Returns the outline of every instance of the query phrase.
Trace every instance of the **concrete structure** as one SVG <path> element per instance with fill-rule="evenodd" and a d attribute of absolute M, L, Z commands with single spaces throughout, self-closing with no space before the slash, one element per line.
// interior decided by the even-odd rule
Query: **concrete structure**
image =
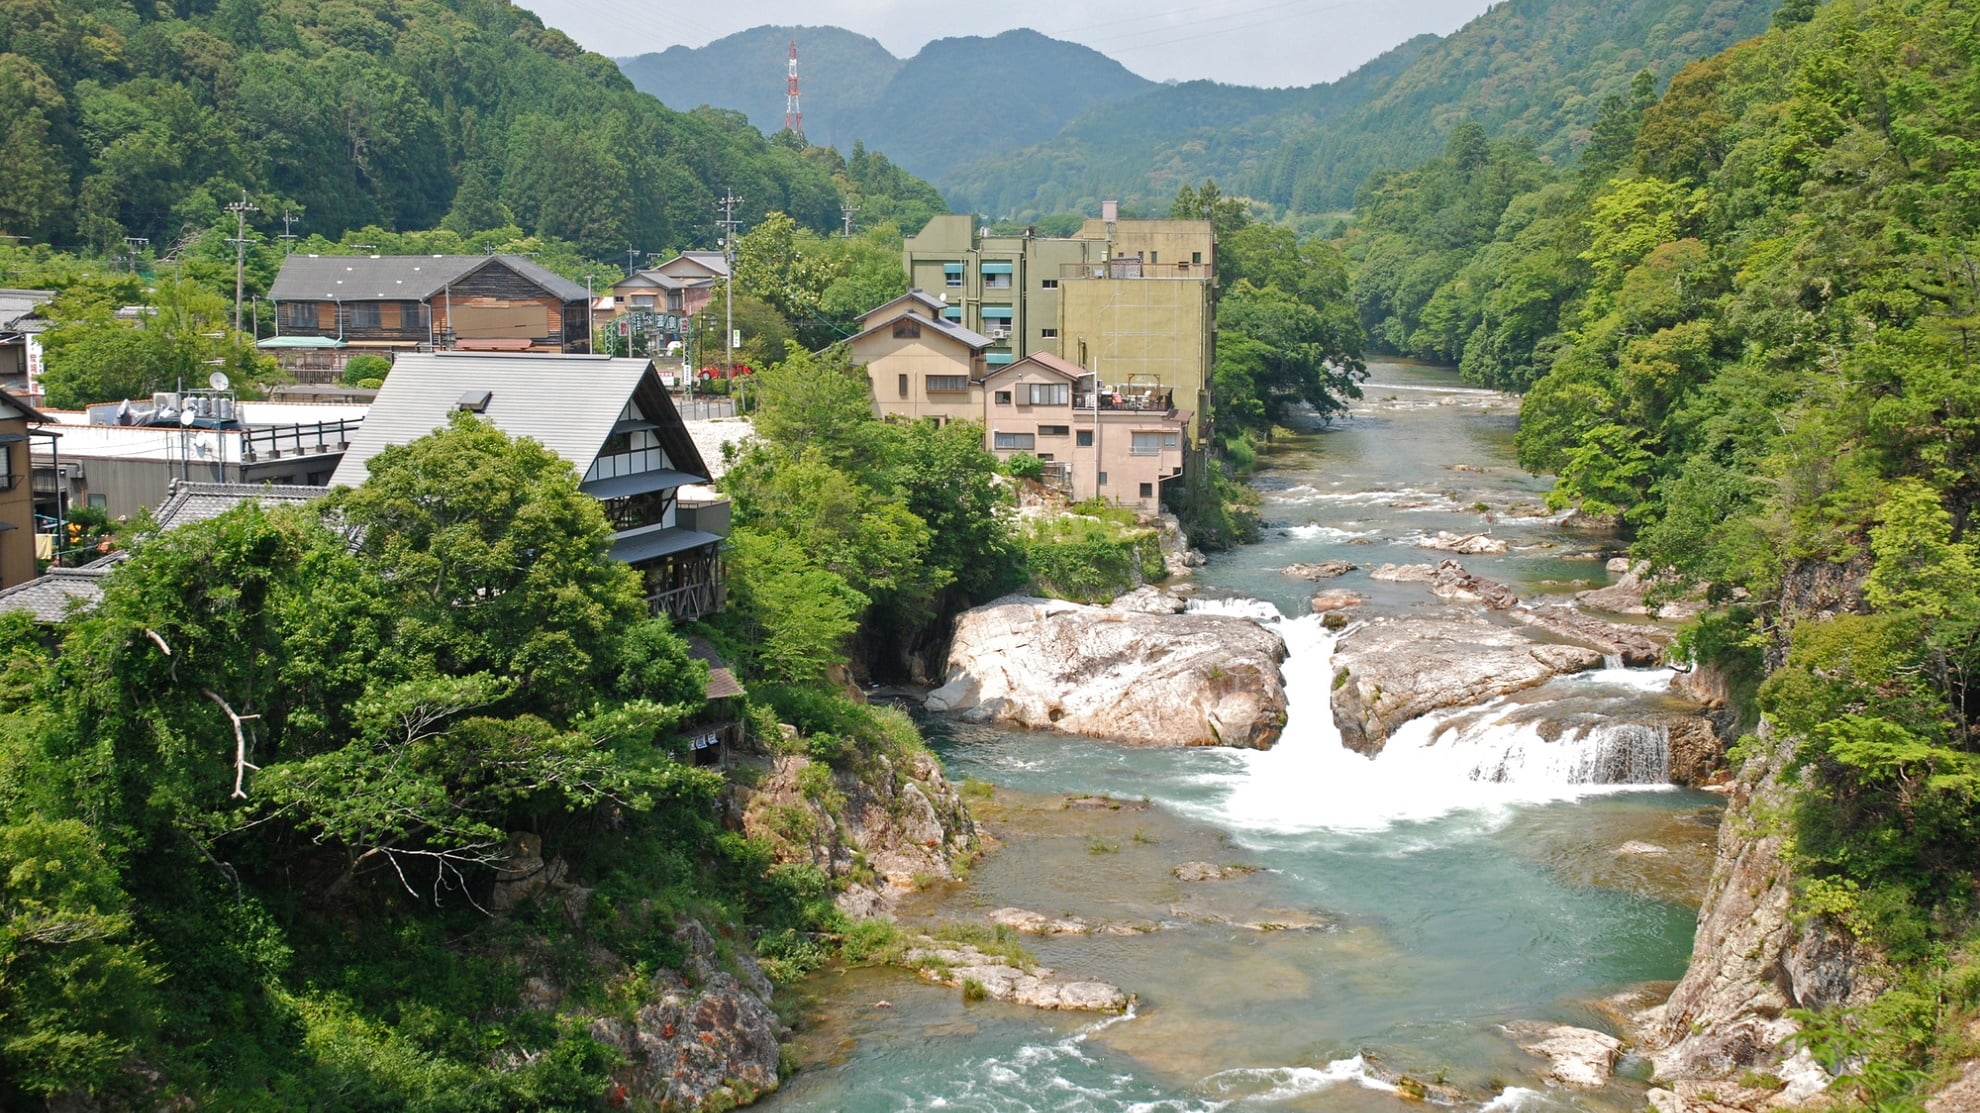
<path fill-rule="evenodd" d="M 993 341 L 941 316 L 945 304 L 917 289 L 861 315 L 862 331 L 847 341 L 854 363 L 866 365 L 874 392 L 877 412 L 917 420 L 934 420 L 939 424 L 958 419 L 982 419 L 981 381 L 987 369 L 984 354 Z"/>
<path fill-rule="evenodd" d="M 55 290 L 0 288 L 0 390 L 14 394 L 31 404 L 38 402 L 42 355 L 39 337 L 49 323 L 37 316 L 39 309 L 54 298 Z"/>
<path fill-rule="evenodd" d="M 580 489 L 600 501 L 615 530 L 610 555 L 635 567 L 644 576 L 647 601 L 652 610 L 688 621 L 718 611 L 723 601 L 720 548 L 730 529 L 728 500 L 699 490 L 711 476 L 649 359 L 596 356 L 492 355 L 454 352 L 408 355 L 397 363 L 330 481 L 333 486 L 357 486 L 367 479 L 369 461 L 388 446 L 405 444 L 446 426 L 455 411 L 468 410 L 512 436 L 533 438 L 572 464 L 580 477 Z"/>
<path fill-rule="evenodd" d="M 1072 238 L 980 234 L 968 216 L 937 216 L 904 244 L 904 262 L 911 285 L 943 297 L 945 317 L 993 339 L 984 361 L 990 370 L 1041 351 L 1099 373 L 1104 383 L 1155 385 L 1173 392 L 1188 408 L 1199 409 L 1214 365 L 1216 286 L 1214 233 L 1208 221 L 1155 219 L 1088 220 Z"/>

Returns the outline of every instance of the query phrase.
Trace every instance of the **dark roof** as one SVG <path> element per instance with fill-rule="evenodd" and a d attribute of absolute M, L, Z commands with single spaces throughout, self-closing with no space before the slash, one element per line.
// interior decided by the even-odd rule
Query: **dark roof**
<path fill-rule="evenodd" d="M 1049 353 L 1038 352 L 990 371 L 983 376 L 983 381 L 987 382 L 991 379 L 1013 371 L 1024 370 L 1027 364 L 1055 373 L 1067 379 L 1076 381 L 1089 374 L 1075 364 Z"/>
<path fill-rule="evenodd" d="M 40 412 L 19 396 L 0 390 L 0 419 L 23 417 L 32 422 L 41 423 L 53 423 L 53 419 Z"/>
<path fill-rule="evenodd" d="M 170 492 L 153 515 L 162 531 L 191 523 L 213 519 L 245 501 L 252 500 L 264 507 L 300 504 L 319 498 L 328 493 L 328 487 L 266 484 L 185 482 L 174 480 Z"/>
<path fill-rule="evenodd" d="M 0 592 L 0 613 L 25 611 L 37 622 L 53 624 L 63 621 L 73 612 L 92 608 L 101 599 L 104 579 L 111 567 L 55 568 L 41 576 Z"/>
<path fill-rule="evenodd" d="M 972 350 L 972 355 L 988 348 L 994 341 L 987 337 L 938 316 L 934 318 L 915 317 L 916 323 L 933 328 L 939 334 L 963 344 Z M 890 326 L 901 319 L 897 316 L 885 319 L 848 339 L 848 343 L 862 339 Z"/>
<path fill-rule="evenodd" d="M 414 255 L 376 256 L 350 255 L 289 255 L 268 294 L 272 300 L 337 300 L 344 301 L 429 299 L 484 267 L 499 263 L 564 302 L 588 299 L 585 288 L 519 255 Z"/>
<path fill-rule="evenodd" d="M 905 293 L 860 314 L 858 319 L 863 322 L 894 307 L 907 303 L 919 304 L 933 310 L 938 317 L 941 310 L 948 307 L 945 301 L 929 295 L 917 287 Z"/>
<path fill-rule="evenodd" d="M 12 328 L 23 318 L 31 317 L 38 306 L 46 304 L 55 297 L 55 290 L 0 288 L 0 327 Z"/>
<path fill-rule="evenodd" d="M 672 554 L 719 543 L 723 540 L 722 536 L 709 532 L 657 524 L 625 530 L 613 535 L 610 551 L 611 558 L 629 564 L 636 564 Z"/>
<path fill-rule="evenodd" d="M 708 679 L 704 695 L 707 700 L 714 700 L 743 695 L 744 689 L 710 642 L 698 636 L 691 636 L 686 639 L 691 656 L 706 663 L 708 667 Z"/>

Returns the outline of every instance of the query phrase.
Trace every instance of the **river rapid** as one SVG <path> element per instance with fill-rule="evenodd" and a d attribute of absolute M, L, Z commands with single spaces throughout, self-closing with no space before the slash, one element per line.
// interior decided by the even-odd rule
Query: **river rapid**
<path fill-rule="evenodd" d="M 1287 638 L 1290 721 L 1274 750 L 1154 749 L 932 721 L 925 726 L 952 774 L 997 786 L 975 809 L 1001 843 L 965 884 L 921 894 L 904 909 L 908 919 L 982 921 L 987 911 L 1008 906 L 1154 930 L 1025 940 L 1045 965 L 1118 984 L 1141 998 L 1126 1017 L 1047 1013 L 961 997 L 890 970 L 831 971 L 808 983 L 800 1050 L 807 1065 L 763 1106 L 777 1111 L 1400 1110 L 1399 1073 L 1450 1088 L 1441 1102 L 1459 1110 L 1622 1110 L 1642 1107 L 1641 1065 L 1626 1058 L 1617 1082 L 1599 1091 L 1570 1091 L 1542 1081 L 1545 1064 L 1519 1050 L 1504 1025 L 1537 1020 L 1609 1028 L 1598 1002 L 1635 986 L 1678 978 L 1689 955 L 1696 907 L 1711 866 L 1717 798 L 1662 785 L 1661 738 L 1603 727 L 1607 712 L 1668 704 L 1666 670 L 1597 669 L 1485 706 L 1430 715 L 1404 728 L 1374 761 L 1342 748 L 1328 708 L 1333 637 L 1305 609 L 1315 585 L 1279 574 L 1292 561 L 1435 562 L 1415 541 L 1442 530 L 1507 539 L 1507 554 L 1461 558 L 1470 569 L 1533 596 L 1604 584 L 1603 539 L 1565 529 L 1541 504 L 1548 485 L 1512 465 L 1513 401 L 1463 387 L 1444 369 L 1376 362 L 1362 404 L 1337 427 L 1294 437 L 1260 458 L 1267 538 L 1199 571 L 1196 607 L 1254 615 Z M 1441 606 L 1422 585 L 1372 583 L 1363 570 L 1321 585 L 1366 593 L 1370 613 L 1432 613 Z M 1182 883 L 1172 870 L 1195 860 L 1251 869 L 1224 880 Z M 1590 784 L 1591 769 L 1638 783 Z"/>

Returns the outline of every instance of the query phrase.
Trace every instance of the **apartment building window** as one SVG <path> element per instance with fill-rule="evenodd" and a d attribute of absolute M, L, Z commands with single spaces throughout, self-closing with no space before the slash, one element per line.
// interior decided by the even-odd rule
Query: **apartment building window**
<path fill-rule="evenodd" d="M 959 263 L 943 264 L 944 282 L 945 286 L 955 288 L 963 286 L 963 264 Z"/>
<path fill-rule="evenodd" d="M 1191 260 L 1192 264 L 1202 264 L 1202 253 L 1199 251 L 1193 251 L 1191 254 Z"/>
<path fill-rule="evenodd" d="M 1152 265 L 1159 263 L 1159 253 L 1151 250 L 1149 254 L 1148 262 Z"/>
<path fill-rule="evenodd" d="M 1011 289 L 1014 269 L 1013 264 L 985 262 L 981 266 L 984 289 L 1006 290 Z"/>
<path fill-rule="evenodd" d="M 381 316 L 379 303 L 373 302 L 354 303 L 347 307 L 347 322 L 350 327 L 359 328 L 381 328 Z"/>
<path fill-rule="evenodd" d="M 282 303 L 281 309 L 283 326 L 294 328 L 315 328 L 318 324 L 318 312 L 317 303 L 310 301 L 290 301 Z"/>
<path fill-rule="evenodd" d="M 1178 450 L 1180 447 L 1180 433 L 1171 432 L 1169 433 L 1164 433 L 1162 439 L 1162 447 L 1166 450 Z"/>
<path fill-rule="evenodd" d="M 925 381 L 926 388 L 929 393 L 966 393 L 968 389 L 968 377 L 964 375 L 928 375 Z"/>
<path fill-rule="evenodd" d="M 1070 385 L 1065 383 L 1031 383 L 1025 385 L 1028 405 L 1067 405 L 1070 401 Z"/>
<path fill-rule="evenodd" d="M 1043 279 L 1040 285 L 1040 289 L 1055 290 L 1059 288 L 1059 279 Z"/>
<path fill-rule="evenodd" d="M 945 320 L 956 323 L 960 323 L 962 319 L 962 311 L 960 307 L 953 306 L 949 306 L 942 309 L 941 315 Z"/>
<path fill-rule="evenodd" d="M 909 397 L 909 376 L 904 373 L 898 375 L 898 397 L 905 398 Z"/>
<path fill-rule="evenodd" d="M 1002 451 L 1033 451 L 1036 446 L 1036 436 L 1030 433 L 1011 433 L 995 432 L 993 436 L 993 448 Z"/>
<path fill-rule="evenodd" d="M 921 328 L 917 320 L 908 317 L 897 320 L 894 324 L 891 337 L 898 339 L 918 339 L 921 335 Z"/>
<path fill-rule="evenodd" d="M 1051 436 L 1062 437 L 1070 434 L 1070 427 L 1065 425 L 1040 425 L 1037 431 L 1038 436 Z"/>
<path fill-rule="evenodd" d="M 1012 405 L 1012 391 L 995 391 L 995 402 L 1000 405 Z"/>
<path fill-rule="evenodd" d="M 1153 497 L 1154 491 L 1154 484 L 1145 482 L 1139 484 L 1139 497 L 1143 499 L 1148 499 Z"/>
<path fill-rule="evenodd" d="M 1055 328 L 1042 328 L 1040 331 L 1041 338 L 1048 339 L 1056 339 L 1059 331 Z"/>
<path fill-rule="evenodd" d="M 1091 447 L 1093 444 L 1093 431 L 1089 430 L 1082 430 L 1077 432 L 1075 440 L 1076 447 Z"/>
<path fill-rule="evenodd" d="M 1098 472 L 1098 478 L 1097 482 L 1099 486 L 1104 486 L 1108 485 L 1108 473 L 1104 471 Z"/>
<path fill-rule="evenodd" d="M 1163 434 L 1150 432 L 1133 432 L 1131 436 L 1131 443 L 1130 450 L 1132 455 L 1158 455 L 1162 446 Z"/>

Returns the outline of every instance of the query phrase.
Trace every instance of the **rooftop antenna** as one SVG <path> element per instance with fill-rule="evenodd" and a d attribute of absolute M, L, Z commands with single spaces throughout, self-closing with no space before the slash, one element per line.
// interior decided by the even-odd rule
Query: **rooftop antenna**
<path fill-rule="evenodd" d="M 798 51 L 796 43 L 793 39 L 789 46 L 786 112 L 784 128 L 801 137 L 803 133 L 799 92 Z"/>

